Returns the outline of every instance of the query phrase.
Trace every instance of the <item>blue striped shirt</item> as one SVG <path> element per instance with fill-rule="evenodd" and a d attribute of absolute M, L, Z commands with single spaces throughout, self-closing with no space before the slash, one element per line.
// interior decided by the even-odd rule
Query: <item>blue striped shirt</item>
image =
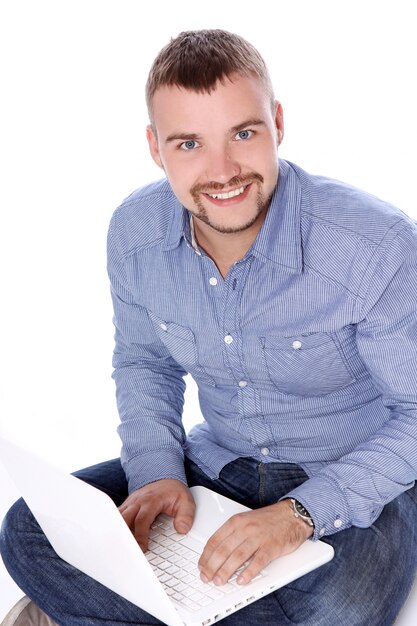
<path fill-rule="evenodd" d="M 210 476 L 217 477 L 223 466 L 238 457 L 249 456 L 263 462 L 299 463 L 310 478 L 290 494 L 307 507 L 315 523 L 315 539 L 352 526 L 368 527 L 379 515 L 384 505 L 414 484 L 417 468 L 417 228 L 413 221 L 396 208 L 346 184 L 307 173 L 294 164 L 281 160 L 279 179 L 266 219 L 251 248 L 223 279 L 212 260 L 203 251 L 193 248 L 188 213 L 179 203 L 166 180 L 146 186 L 130 195 L 114 213 L 109 230 L 109 273 L 114 303 L 115 341 L 114 361 L 117 401 L 121 419 L 122 459 L 131 491 L 157 479 L 170 477 L 185 481 L 183 459 L 186 454 Z M 181 422 L 186 373 L 190 373 L 197 383 L 203 421 L 186 435 Z"/>

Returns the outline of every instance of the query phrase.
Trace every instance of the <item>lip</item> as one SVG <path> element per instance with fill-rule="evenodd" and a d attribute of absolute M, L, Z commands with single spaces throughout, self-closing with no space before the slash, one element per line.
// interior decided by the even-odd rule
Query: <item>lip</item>
<path fill-rule="evenodd" d="M 207 193 L 202 194 L 209 202 L 217 206 L 224 207 L 234 205 L 239 203 L 246 199 L 252 186 L 252 183 L 248 183 L 244 190 L 240 195 L 225 199 L 213 198 Z M 226 193 L 226 191 L 222 191 L 217 193 Z M 232 189 L 228 191 L 233 191 Z"/>

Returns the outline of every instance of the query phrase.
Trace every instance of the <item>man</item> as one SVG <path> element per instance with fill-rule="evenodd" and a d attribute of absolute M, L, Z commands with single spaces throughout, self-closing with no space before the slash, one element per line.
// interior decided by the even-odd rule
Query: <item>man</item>
<path fill-rule="evenodd" d="M 109 269 L 115 313 L 116 339 L 114 370 L 121 421 L 122 463 L 114 461 L 79 472 L 79 476 L 110 493 L 141 546 L 146 549 L 150 524 L 161 511 L 173 517 L 176 530 L 185 534 L 193 523 L 194 503 L 188 487 L 200 483 L 255 509 L 228 521 L 209 540 L 199 562 L 202 580 L 221 585 L 247 560 L 238 582 L 246 585 L 269 561 L 298 547 L 309 537 L 330 542 L 336 551 L 333 561 L 225 619 L 224 624 L 376 625 L 392 624 L 406 598 L 416 570 L 417 540 L 417 494 L 414 485 L 417 469 L 417 230 L 415 224 L 397 209 L 348 185 L 312 175 L 277 157 L 284 130 L 282 106 L 275 100 L 266 66 L 256 50 L 239 36 L 217 30 L 182 33 L 165 47 L 154 62 L 146 87 L 150 121 L 147 134 L 151 155 L 167 177 L 132 194 L 115 213 L 109 230 Z M 6 565 L 22 589 L 61 626 L 89 624 L 156 624 L 160 622 L 56 558 L 24 504 L 15 505 L 3 526 L 2 549 Z M 185 435 L 181 421 L 185 375 L 188 371 L 196 379 L 204 422 Z"/>

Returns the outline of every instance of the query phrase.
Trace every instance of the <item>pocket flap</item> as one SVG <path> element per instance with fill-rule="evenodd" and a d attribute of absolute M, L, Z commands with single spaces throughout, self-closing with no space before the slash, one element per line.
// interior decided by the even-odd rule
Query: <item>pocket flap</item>
<path fill-rule="evenodd" d="M 288 351 L 293 350 L 306 350 L 329 343 L 333 343 L 332 337 L 327 333 L 314 333 L 307 335 L 296 335 L 287 337 L 275 336 L 261 337 L 262 347 L 271 350 L 284 350 Z"/>

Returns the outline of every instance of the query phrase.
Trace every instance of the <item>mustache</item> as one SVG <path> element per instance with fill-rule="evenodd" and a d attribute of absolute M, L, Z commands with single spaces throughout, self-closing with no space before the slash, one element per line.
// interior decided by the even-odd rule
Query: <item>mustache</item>
<path fill-rule="evenodd" d="M 240 187 L 256 181 L 262 183 L 263 183 L 264 179 L 262 175 L 254 172 L 255 173 L 248 174 L 244 176 L 233 176 L 228 182 L 224 184 L 215 181 L 204 183 L 198 183 L 193 186 L 190 191 L 191 195 L 195 196 L 201 193 L 212 193 L 221 191 L 224 189 L 229 189 L 235 187 Z"/>

